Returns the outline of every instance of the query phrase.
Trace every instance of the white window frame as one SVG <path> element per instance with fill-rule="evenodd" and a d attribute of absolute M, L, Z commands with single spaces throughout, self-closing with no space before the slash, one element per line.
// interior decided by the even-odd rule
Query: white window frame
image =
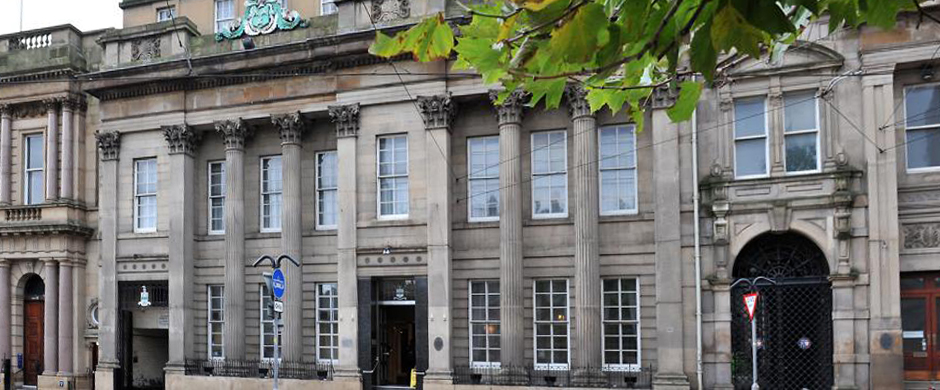
<path fill-rule="evenodd" d="M 327 15 L 338 13 L 338 7 L 335 5 L 334 0 L 320 0 L 320 16 Z M 327 8 L 331 10 L 330 12 L 327 12 Z M 325 6 L 329 4 L 329 7 Z"/>
<path fill-rule="evenodd" d="M 317 361 L 323 364 L 338 364 L 339 346 L 338 341 L 339 337 L 338 286 L 337 282 L 329 282 L 327 283 L 317 283 L 316 286 L 316 327 Z M 327 308 L 330 312 L 332 318 L 324 320 L 320 317 L 321 311 L 325 309 L 321 305 L 321 299 L 329 299 L 331 303 L 331 307 Z M 333 333 L 325 334 L 321 333 L 321 323 L 331 324 L 336 329 L 337 333 Z M 331 295 L 325 295 L 321 294 L 321 286 L 332 285 L 337 294 Z M 323 336 L 338 340 L 336 345 L 324 346 L 319 342 Z M 325 348 L 331 349 L 333 355 L 333 359 L 322 359 L 321 350 Z M 334 300 L 336 302 L 334 307 L 333 305 Z"/>
<path fill-rule="evenodd" d="M 467 179 L 467 191 L 468 195 L 467 212 L 469 222 L 485 222 L 500 221 L 501 206 L 499 203 L 499 194 L 497 194 L 497 216 L 473 217 L 473 203 L 472 182 L 476 180 L 484 181 L 496 179 L 497 183 L 497 188 L 499 188 L 499 174 L 497 165 L 497 172 L 495 176 L 476 176 L 479 172 L 474 170 L 471 163 L 473 150 L 471 148 L 472 142 L 476 140 L 484 140 L 496 138 L 497 142 L 497 162 L 500 163 L 499 158 L 500 148 L 498 135 L 473 137 L 467 139 L 467 166 L 468 170 Z M 492 167 L 488 166 L 483 169 L 484 171 Z"/>
<path fill-rule="evenodd" d="M 532 219 L 544 219 L 567 218 L 570 206 L 568 167 L 568 149 L 567 151 L 568 137 L 567 130 L 563 129 L 558 130 L 540 131 L 531 133 L 530 138 L 530 147 L 531 151 L 530 166 L 530 190 Z M 564 171 L 535 172 L 535 156 L 534 141 L 536 136 L 543 135 L 549 135 L 555 133 L 560 133 L 564 137 L 563 141 Z M 537 214 L 535 204 L 535 193 L 537 177 L 549 177 L 564 174 L 564 197 L 565 202 L 564 211 L 559 213 Z M 549 144 L 544 148 L 550 150 L 553 143 L 549 142 Z M 551 164 L 551 155 L 549 155 L 549 167 Z"/>
<path fill-rule="evenodd" d="M 815 128 L 806 130 L 801 130 L 790 132 L 786 132 L 786 111 L 788 106 L 787 101 L 787 95 L 805 94 L 807 92 L 815 92 L 806 90 L 784 91 L 783 98 L 784 106 L 782 110 L 783 117 L 781 123 L 783 124 L 783 128 L 781 132 L 783 136 L 783 164 L 786 175 L 803 175 L 821 172 L 822 166 L 821 153 L 821 131 L 819 103 L 819 98 L 813 98 L 815 113 Z M 816 149 L 816 170 L 789 171 L 787 168 L 787 138 L 791 136 L 797 136 L 815 133 L 816 137 L 815 145 Z M 801 103 L 803 99 L 796 101 Z"/>
<path fill-rule="evenodd" d="M 218 33 L 222 31 L 220 28 L 220 23 L 226 22 L 225 26 L 231 24 L 236 19 L 236 15 L 237 9 L 236 4 L 234 0 L 214 0 L 213 4 L 214 10 L 214 25 L 215 33 Z M 227 18 L 220 18 L 219 13 L 219 4 L 224 2 L 231 4 L 232 13 L 231 17 Z"/>
<path fill-rule="evenodd" d="M 157 160 L 154 156 L 149 158 L 134 159 L 134 200 L 133 211 L 134 233 L 149 233 L 156 232 L 159 219 L 159 206 L 156 202 L 158 201 L 157 196 L 159 189 L 159 176 Z M 153 161 L 153 167 L 156 178 L 155 185 L 156 191 L 152 193 L 138 193 L 139 164 Z M 153 197 L 155 202 L 154 215 L 154 227 L 140 227 L 140 216 L 138 213 L 141 199 L 145 197 Z"/>
<path fill-rule="evenodd" d="M 761 95 L 757 96 L 742 96 L 733 100 L 754 100 L 761 99 L 763 106 L 764 128 L 763 135 L 746 136 L 739 138 L 736 133 L 737 122 L 735 101 L 732 102 L 732 114 L 734 126 L 732 126 L 732 130 L 734 165 L 735 178 L 738 179 L 764 178 L 769 177 L 771 168 L 770 151 L 770 125 L 768 105 L 768 99 L 766 95 Z M 765 163 L 765 172 L 761 174 L 747 175 L 739 175 L 737 167 L 737 141 L 757 140 L 755 139 L 764 139 Z"/>
<path fill-rule="evenodd" d="M 224 302 L 225 298 L 223 285 L 207 285 L 207 292 L 208 299 L 207 304 L 207 345 L 208 359 L 213 360 L 225 360 L 224 330 L 225 315 L 224 308 Z M 220 335 L 223 342 L 219 345 L 213 344 L 213 324 L 219 324 Z M 213 356 L 213 349 L 217 347 L 221 350 L 221 356 L 217 357 Z M 213 307 L 213 298 L 219 299 L 221 303 L 221 307 Z M 213 321 L 213 312 L 219 312 L 221 320 Z M 221 295 L 217 296 L 213 296 L 213 288 L 217 288 Z"/>
<path fill-rule="evenodd" d="M 45 198 L 45 194 L 43 194 L 43 200 L 37 203 L 32 203 L 31 200 L 32 194 L 30 188 L 30 183 L 29 179 L 30 173 L 38 172 L 43 185 L 39 187 L 44 189 L 45 179 L 44 175 L 45 153 L 45 135 L 41 133 L 34 133 L 32 134 L 28 134 L 23 137 L 23 147 L 24 153 L 23 168 L 23 186 L 24 190 L 23 205 L 32 205 L 44 203 Z M 42 148 L 42 155 L 40 158 L 41 163 L 39 168 L 29 168 L 30 154 L 30 139 L 38 139 Z"/>
<path fill-rule="evenodd" d="M 171 5 L 166 7 L 157 8 L 156 13 L 156 21 L 159 22 L 170 21 L 174 19 L 176 15 L 176 9 L 175 5 Z M 162 19 L 163 14 L 166 13 L 167 17 Z"/>
<path fill-rule="evenodd" d="M 476 335 L 473 330 L 474 324 L 482 324 L 484 327 L 495 324 L 499 330 L 497 337 L 500 337 L 502 332 L 501 315 L 499 320 L 494 320 L 490 319 L 488 313 L 492 308 L 488 302 L 488 298 L 494 295 L 498 298 L 501 298 L 501 291 L 492 292 L 493 283 L 499 283 L 499 280 L 468 280 L 468 311 L 469 359 L 471 368 L 499 368 L 501 364 L 500 360 L 494 361 L 489 361 L 489 352 L 492 350 L 498 350 L 502 358 L 502 344 L 498 347 L 491 347 L 488 340 L 490 333 L 483 334 L 487 339 L 486 345 L 483 349 L 486 353 L 486 357 L 487 361 L 475 361 L 473 357 L 474 348 L 473 345 L 473 339 Z M 484 296 L 484 304 L 482 308 L 487 315 L 487 318 L 482 320 L 475 320 L 473 316 L 473 309 L 478 308 L 473 305 L 473 295 Z M 483 283 L 485 290 L 483 294 L 473 294 L 473 283 Z M 501 310 L 501 307 L 496 308 Z"/>
<path fill-rule="evenodd" d="M 208 161 L 207 172 L 207 230 L 209 235 L 220 235 L 225 233 L 225 212 L 226 190 L 225 163 L 224 159 L 219 161 Z M 221 214 L 222 228 L 221 230 L 213 230 L 213 220 L 215 216 L 213 214 L 213 199 L 222 199 L 222 210 Z M 220 173 L 221 177 L 220 185 L 221 189 L 221 195 L 212 195 L 212 189 L 213 185 L 212 180 L 213 173 L 212 168 L 216 165 L 221 167 Z"/>
<path fill-rule="evenodd" d="M 571 325 L 570 321 L 571 313 L 570 288 L 570 281 L 566 278 L 561 279 L 541 279 L 533 280 L 532 290 L 533 296 L 533 300 L 532 304 L 533 310 L 533 356 L 534 368 L 537 370 L 568 370 L 571 362 Z M 548 321 L 539 321 L 537 315 L 537 310 L 541 307 L 537 305 L 537 298 L 538 294 L 537 285 L 538 281 L 546 281 L 550 283 L 549 304 L 548 308 L 550 313 L 556 308 L 551 300 L 551 296 L 555 294 L 553 285 L 555 281 L 564 281 L 566 301 L 565 309 L 566 317 L 564 322 L 566 326 L 566 331 L 567 363 L 538 363 L 538 325 L 541 323 L 552 325 L 562 323 L 552 319 Z M 554 360 L 554 348 L 549 348 L 552 353 L 552 360 Z M 555 337 L 553 332 L 549 337 Z"/>
<path fill-rule="evenodd" d="M 259 224 L 261 233 L 276 233 L 281 231 L 283 223 L 282 219 L 283 195 L 283 160 L 281 155 L 273 155 L 260 158 L 259 173 Z M 276 159 L 281 161 L 281 191 L 265 191 L 265 161 L 270 161 Z M 264 209 L 266 196 L 272 196 L 275 195 L 280 195 L 280 200 L 277 218 L 280 223 L 275 227 L 265 227 L 265 218 Z"/>
<path fill-rule="evenodd" d="M 316 189 L 315 194 L 316 218 L 316 230 L 333 230 L 337 229 L 339 215 L 338 200 L 338 170 L 339 166 L 338 161 L 338 152 L 334 150 L 315 153 L 315 160 L 316 167 L 315 172 L 315 183 Z M 335 187 L 320 187 L 321 165 L 321 157 L 328 154 L 333 154 L 335 163 L 334 166 L 336 170 L 335 175 L 337 182 Z M 322 208 L 321 206 L 322 194 L 326 192 L 336 192 L 335 198 L 338 204 L 334 206 L 337 214 L 335 218 L 336 223 L 332 224 L 321 224 L 321 218 Z"/>
<path fill-rule="evenodd" d="M 637 156 L 637 145 L 636 128 L 634 124 L 623 124 L 621 125 L 615 125 L 603 126 L 599 128 L 597 133 L 598 141 L 598 157 L 601 153 L 602 141 L 602 132 L 606 129 L 617 129 L 622 127 L 627 128 L 632 139 L 633 150 L 632 153 L 633 156 L 632 167 L 602 168 L 602 161 L 598 161 L 598 191 L 599 197 L 598 201 L 599 215 L 604 216 L 629 215 L 633 215 L 638 213 L 639 200 L 638 195 L 639 173 L 637 165 L 638 161 Z M 621 209 L 610 211 L 604 211 L 602 202 L 603 196 L 602 171 L 634 171 L 633 195 L 634 199 L 634 207 L 631 209 Z M 618 151 L 618 155 L 623 154 Z"/>
<path fill-rule="evenodd" d="M 270 295 L 267 291 L 267 286 L 263 283 L 259 285 L 260 298 L 259 319 L 260 356 L 262 361 L 269 362 L 273 362 L 274 357 L 265 357 L 265 347 L 268 346 L 272 347 L 272 354 L 274 344 L 264 344 L 265 333 L 264 328 L 266 323 L 271 325 L 272 329 L 275 331 L 274 336 L 280 348 L 283 344 L 280 337 L 277 337 L 277 325 L 272 311 L 272 315 L 270 320 L 266 319 L 266 301 L 270 300 Z M 283 356 L 283 351 L 279 351 L 282 356 Z"/>
<path fill-rule="evenodd" d="M 382 135 L 376 138 L 376 189 L 376 213 L 379 220 L 400 220 L 407 219 L 411 210 L 410 207 L 410 151 L 409 138 L 406 133 Z M 381 183 L 383 179 L 396 179 L 399 178 L 405 178 L 407 183 L 406 200 L 406 208 L 405 213 L 394 214 L 382 215 L 381 188 Z M 382 139 L 390 139 L 393 138 L 405 138 L 405 160 L 406 169 L 404 174 L 399 174 L 381 175 L 381 153 L 380 144 Z"/>
<path fill-rule="evenodd" d="M 601 294 L 601 325 L 602 331 L 601 339 L 602 369 L 606 371 L 641 371 L 642 353 L 641 308 L 640 299 L 640 285 L 638 276 L 623 276 L 625 277 L 607 278 L 602 279 Z M 637 347 L 636 352 L 636 364 L 608 364 L 606 361 L 606 354 L 605 339 L 606 337 L 605 324 L 614 323 L 618 324 L 630 323 L 634 323 L 636 326 Z M 636 320 L 607 320 L 604 318 L 605 310 L 607 307 L 604 303 L 604 295 L 606 292 L 603 287 L 603 282 L 609 280 L 616 280 L 618 283 L 618 292 L 617 290 L 619 304 L 617 308 L 622 310 L 625 307 L 620 299 L 620 294 L 626 293 L 622 289 L 621 285 L 623 280 L 631 280 L 635 283 L 634 288 L 635 300 L 636 304 L 635 308 Z M 623 352 L 623 344 L 618 351 Z M 622 343 L 622 339 L 618 340 Z"/>
<path fill-rule="evenodd" d="M 910 130 L 922 130 L 937 129 L 936 131 L 940 132 L 940 124 L 932 125 L 917 126 L 911 127 L 907 125 L 907 121 L 908 117 L 907 112 L 907 96 L 909 91 L 913 89 L 928 88 L 936 88 L 940 87 L 940 83 L 929 83 L 906 86 L 903 90 L 903 100 L 901 104 L 903 105 L 904 129 L 904 136 L 903 140 L 905 148 L 905 168 L 907 173 L 921 173 L 936 172 L 940 171 L 940 165 L 936 166 L 932 166 L 915 168 L 910 168 L 910 159 L 909 144 L 907 132 Z"/>

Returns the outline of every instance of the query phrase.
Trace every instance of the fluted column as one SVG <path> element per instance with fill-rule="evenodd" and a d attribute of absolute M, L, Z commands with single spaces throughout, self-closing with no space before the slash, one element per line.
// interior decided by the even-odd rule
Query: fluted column
<path fill-rule="evenodd" d="M 224 326 L 224 344 L 226 359 L 245 359 L 245 259 L 244 226 L 244 150 L 246 139 L 250 137 L 251 131 L 245 122 L 239 119 L 217 122 L 215 126 L 217 131 L 222 134 L 226 149 L 225 182 L 226 188 L 225 211 L 225 288 L 224 311 L 226 320 Z"/>
<path fill-rule="evenodd" d="M 167 372 L 177 374 L 185 373 L 185 359 L 194 357 L 194 345 L 196 341 L 194 333 L 194 251 L 195 180 L 194 156 L 200 141 L 200 134 L 186 124 L 162 127 L 168 150 L 168 160 L 171 172 L 169 190 L 165 192 L 170 205 L 169 214 L 168 261 L 169 265 L 169 357 Z"/>
<path fill-rule="evenodd" d="M 282 192 L 283 200 L 281 212 L 281 251 L 302 264 L 302 193 L 301 180 L 302 138 L 304 126 L 299 112 L 272 117 L 272 121 L 279 132 L 282 150 Z M 287 289 L 284 299 L 286 308 L 283 314 L 284 326 L 282 357 L 289 361 L 300 361 L 303 353 L 302 332 L 303 273 L 301 268 L 287 262 L 281 264 L 287 280 Z"/>
<path fill-rule="evenodd" d="M 88 201 L 85 192 L 85 177 L 84 175 L 86 162 L 85 157 L 85 121 L 87 110 L 87 102 L 83 96 L 77 100 L 77 105 L 73 115 L 74 128 L 73 149 L 73 190 L 75 200 L 82 202 Z"/>
<path fill-rule="evenodd" d="M 58 347 L 59 337 L 58 333 L 59 325 L 58 317 L 59 307 L 59 265 L 57 261 L 53 259 L 44 259 L 44 265 L 45 281 L 44 308 L 44 362 L 42 375 L 49 376 L 53 376 L 57 375 L 58 367 L 58 355 L 59 351 Z"/>
<path fill-rule="evenodd" d="M 73 113 L 79 102 L 73 98 L 68 98 L 63 100 L 62 105 L 61 121 L 62 125 L 62 150 L 60 176 L 61 177 L 60 186 L 60 197 L 66 199 L 74 199 L 73 184 L 73 178 L 74 134 Z"/>
<path fill-rule="evenodd" d="M 601 291 L 598 240 L 598 147 L 597 124 L 586 98 L 586 92 L 582 87 L 570 84 L 566 90 L 568 105 L 573 127 L 574 165 L 574 208 L 575 254 L 574 258 L 575 270 L 574 285 L 577 302 L 574 308 L 575 330 L 574 336 L 575 352 L 573 363 L 575 367 L 601 367 Z"/>
<path fill-rule="evenodd" d="M 44 101 L 47 112 L 46 151 L 45 156 L 45 189 L 46 187 L 45 200 L 48 201 L 59 199 L 58 184 L 59 186 L 58 177 L 59 172 L 58 167 L 58 108 L 60 99 L 49 99 Z"/>
<path fill-rule="evenodd" d="M 58 311 L 58 374 L 67 376 L 73 373 L 72 345 L 74 321 L 73 300 L 73 269 L 72 264 L 68 261 L 61 261 L 59 264 L 60 268 L 59 273 L 58 290 L 59 302 Z"/>
<path fill-rule="evenodd" d="M 0 204 L 11 204 L 11 176 L 12 172 L 11 167 L 12 137 L 12 108 L 8 105 L 0 105 Z"/>
<path fill-rule="evenodd" d="M 336 375 L 353 379 L 358 377 L 358 331 L 357 314 L 358 310 L 357 267 L 357 138 L 360 125 L 358 104 L 329 107 L 329 113 L 336 128 L 338 173 L 337 177 L 338 207 L 337 234 L 338 268 L 339 340 L 339 365 Z"/>
<path fill-rule="evenodd" d="M 523 243 L 523 217 L 522 192 L 523 182 L 521 162 L 521 127 L 524 106 L 528 99 L 528 95 L 521 91 L 514 91 L 496 108 L 499 128 L 499 151 L 501 164 L 499 174 L 500 200 L 500 305 L 501 331 L 500 335 L 501 355 L 501 364 L 505 367 L 521 367 L 525 363 L 524 312 Z M 496 93 L 491 91 L 491 97 L 495 105 Z"/>
<path fill-rule="evenodd" d="M 117 198 L 118 164 L 120 145 L 120 132 L 96 132 L 96 141 L 100 154 L 99 221 L 100 251 L 100 264 L 98 285 L 99 291 L 99 344 L 100 364 L 95 376 L 98 383 L 113 383 L 113 369 L 120 367 L 117 358 L 117 342 L 118 300 L 116 266 Z"/>
<path fill-rule="evenodd" d="M 12 326 L 12 309 L 11 292 L 10 265 L 7 260 L 0 259 L 0 360 L 12 358 L 11 340 Z"/>

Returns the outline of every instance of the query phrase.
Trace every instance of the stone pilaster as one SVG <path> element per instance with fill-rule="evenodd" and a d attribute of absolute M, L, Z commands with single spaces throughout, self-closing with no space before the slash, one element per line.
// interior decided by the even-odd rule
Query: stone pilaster
<path fill-rule="evenodd" d="M 338 291 L 339 313 L 339 364 L 336 375 L 352 380 L 358 379 L 358 328 L 357 315 L 358 311 L 357 268 L 357 140 L 360 124 L 358 104 L 329 107 L 329 114 L 336 127 L 338 172 L 337 180 L 338 194 L 337 246 L 338 254 Z"/>
<path fill-rule="evenodd" d="M 44 101 L 47 112 L 47 129 L 45 138 L 46 142 L 45 161 L 45 197 L 46 201 L 51 201 L 59 198 L 59 192 L 58 147 L 59 144 L 58 139 L 58 111 L 60 99 L 48 99 Z"/>
<path fill-rule="evenodd" d="M 62 101 L 61 119 L 62 127 L 62 138 L 61 142 L 62 150 L 60 172 L 60 197 L 66 199 L 74 200 L 74 165 L 74 148 L 75 130 L 73 114 L 78 105 L 78 101 L 73 98 L 67 98 Z"/>
<path fill-rule="evenodd" d="M 118 215 L 117 190 L 120 143 L 120 132 L 96 132 L 96 140 L 100 158 L 99 189 L 99 225 L 100 247 L 100 268 L 98 273 L 99 307 L 99 365 L 95 375 L 96 383 L 113 383 L 114 369 L 121 367 L 117 358 L 118 297 L 116 271 L 117 221 Z"/>
<path fill-rule="evenodd" d="M 573 363 L 574 367 L 601 367 L 601 292 L 598 238 L 599 201 L 598 196 L 598 140 L 596 120 L 586 99 L 586 89 L 572 84 L 567 87 L 565 92 L 573 127 L 574 165 L 574 200 L 575 254 L 574 258 L 575 268 L 574 282 L 576 302 L 574 309 L 575 329 L 573 341 L 575 346 Z"/>
<path fill-rule="evenodd" d="M 73 114 L 73 120 L 75 128 L 73 163 L 73 188 L 75 201 L 86 202 L 87 198 L 85 191 L 85 167 L 86 163 L 85 156 L 85 129 L 85 121 L 87 110 L 87 100 L 83 97 L 78 97 L 76 108 Z"/>
<path fill-rule="evenodd" d="M 225 291 L 224 310 L 226 318 L 223 342 L 227 359 L 245 359 L 245 267 L 244 216 L 245 201 L 244 196 L 244 149 L 246 140 L 251 136 L 251 129 L 241 119 L 215 122 L 216 130 L 222 134 L 226 150 L 225 181 L 226 190 L 225 213 L 225 278 L 224 287 Z"/>
<path fill-rule="evenodd" d="M 0 259 L 0 360 L 12 358 L 12 311 L 11 290 L 10 265 L 8 260 Z"/>
<path fill-rule="evenodd" d="M 12 107 L 8 105 L 0 105 L 0 204 L 7 205 L 11 203 L 11 177 L 12 173 L 11 168 L 12 136 Z"/>
<path fill-rule="evenodd" d="M 59 309 L 59 266 L 58 261 L 51 259 L 45 259 L 43 268 L 44 274 L 45 289 L 44 300 L 44 357 L 42 376 L 56 376 L 58 371 L 59 337 L 59 323 L 58 319 Z"/>
<path fill-rule="evenodd" d="M 73 269 L 72 264 L 68 261 L 62 261 L 58 264 L 60 268 L 59 273 L 58 289 L 59 291 L 58 308 L 58 375 L 63 376 L 70 376 L 73 372 L 73 361 L 72 357 L 73 347 L 74 316 L 73 301 Z"/>
<path fill-rule="evenodd" d="M 281 212 L 281 251 L 303 264 L 302 247 L 302 162 L 302 137 L 305 127 L 299 112 L 271 117 L 280 135 L 282 151 L 282 191 L 283 200 Z M 289 361 L 300 361 L 303 353 L 302 332 L 303 275 L 302 268 L 286 262 L 282 265 L 288 282 L 284 299 L 286 307 L 283 315 L 284 325 L 282 357 Z"/>
<path fill-rule="evenodd" d="M 199 145 L 201 135 L 186 124 L 162 127 L 168 150 L 168 160 L 171 170 L 169 191 L 165 191 L 170 206 L 169 220 L 168 255 L 169 271 L 169 358 L 167 370 L 171 373 L 185 373 L 185 358 L 194 358 L 193 346 L 196 342 L 194 332 L 194 260 L 194 250 L 195 180 L 196 182 L 194 155 Z"/>
<path fill-rule="evenodd" d="M 525 105 L 530 97 L 522 91 L 513 91 L 501 105 L 496 106 L 499 130 L 500 178 L 500 272 L 501 364 L 506 367 L 522 367 L 525 362 L 525 338 L 523 256 L 523 203 L 522 192 L 523 182 L 521 162 L 521 127 Z M 495 105 L 496 92 L 491 92 L 490 96 Z"/>
<path fill-rule="evenodd" d="M 427 265 L 428 281 L 428 326 L 429 364 L 425 382 L 436 381 L 450 382 L 452 369 L 451 364 L 452 320 L 451 315 L 452 289 L 451 244 L 451 231 L 452 179 L 450 175 L 451 126 L 456 114 L 456 105 L 449 94 L 431 96 L 418 96 L 417 102 L 426 130 L 425 153 L 427 161 L 427 235 L 428 261 Z"/>

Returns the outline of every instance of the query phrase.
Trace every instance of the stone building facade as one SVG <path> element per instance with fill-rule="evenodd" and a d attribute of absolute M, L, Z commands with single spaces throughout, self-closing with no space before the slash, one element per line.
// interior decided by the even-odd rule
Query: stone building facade
<path fill-rule="evenodd" d="M 753 290 L 735 281 L 763 276 L 756 318 L 763 388 L 921 388 L 938 377 L 940 258 L 940 134 L 940 88 L 932 82 L 940 27 L 903 14 L 896 30 L 844 29 L 828 34 L 825 19 L 813 25 L 778 64 L 749 60 L 733 64 L 726 79 L 705 91 L 694 121 L 673 124 L 666 115 L 675 91 L 656 91 L 641 132 L 622 113 L 590 112 L 582 89 L 571 85 L 560 109 L 528 108 L 526 95 L 515 93 L 497 107 L 490 87 L 472 73 L 452 71 L 448 62 L 387 61 L 367 54 L 376 28 L 394 28 L 439 11 L 461 23 L 458 7 L 442 0 L 344 0 L 331 3 L 338 12 L 319 16 L 323 2 L 292 0 L 285 6 L 300 11 L 271 13 L 281 1 L 248 1 L 222 36 L 212 27 L 214 1 L 185 2 L 165 21 L 165 2 L 124 0 L 125 28 L 84 33 L 65 26 L 0 37 L 0 200 L 6 213 L 0 233 L 0 355 L 42 364 L 42 370 L 14 371 L 13 382 L 55 389 L 61 379 L 87 389 L 92 371 L 96 389 L 222 387 L 251 389 L 269 387 L 276 327 L 261 269 L 250 266 L 262 255 L 290 255 L 302 266 L 285 265 L 287 288 L 280 344 L 284 387 L 369 389 L 410 386 L 412 369 L 419 386 L 429 388 L 536 386 L 683 389 L 704 388 L 749 388 L 751 335 L 741 295 Z M 34 324 L 42 324 L 42 352 L 27 352 L 37 338 Z"/>

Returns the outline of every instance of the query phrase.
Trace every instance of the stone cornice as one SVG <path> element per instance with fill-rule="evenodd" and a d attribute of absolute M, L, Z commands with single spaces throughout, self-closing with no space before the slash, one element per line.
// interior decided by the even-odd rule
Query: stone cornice
<path fill-rule="evenodd" d="M 198 133 L 189 126 L 185 124 L 177 124 L 179 125 L 161 126 L 168 149 L 168 154 L 172 155 L 177 154 L 185 154 L 190 156 L 194 155 L 201 139 L 201 133 Z"/>
<path fill-rule="evenodd" d="M 588 116 L 592 115 L 589 103 L 586 98 L 587 94 L 587 90 L 582 86 L 578 84 L 567 84 L 565 90 L 565 96 L 568 104 L 569 114 L 572 119 L 576 119 L 584 116 Z"/>
<path fill-rule="evenodd" d="M 243 150 L 245 145 L 246 140 L 252 136 L 253 132 L 244 120 L 240 119 L 235 120 L 227 120 L 215 122 L 216 131 L 222 135 L 226 150 Z"/>
<path fill-rule="evenodd" d="M 431 96 L 417 96 L 417 103 L 426 129 L 432 129 L 445 128 L 449 130 L 454 119 L 455 119 L 457 110 L 456 104 L 452 99 L 450 93 Z"/>
<path fill-rule="evenodd" d="M 117 131 L 112 131 L 104 132 L 96 131 L 95 135 L 98 147 L 100 151 L 100 157 L 101 161 L 108 161 L 117 160 L 119 156 L 120 146 L 120 139 L 121 133 Z"/>
<path fill-rule="evenodd" d="M 302 137 L 305 127 L 299 112 L 277 115 L 272 115 L 271 119 L 273 123 L 278 130 L 282 145 L 288 145 L 293 144 L 298 145 L 301 143 Z"/>
<path fill-rule="evenodd" d="M 527 92 L 520 90 L 515 90 L 509 94 L 501 104 L 497 105 L 496 102 L 498 98 L 499 91 L 490 91 L 490 100 L 495 106 L 499 125 L 510 124 L 518 124 L 522 122 L 524 116 L 525 106 L 528 103 L 530 96 Z"/>
<path fill-rule="evenodd" d="M 330 117 L 336 128 L 336 134 L 337 138 L 350 137 L 354 137 L 358 136 L 360 125 L 359 110 L 360 112 L 360 105 L 357 103 L 348 105 L 332 106 L 328 107 Z"/>
<path fill-rule="evenodd" d="M 83 237 L 91 237 L 94 233 L 94 229 L 82 224 L 69 222 L 69 223 L 52 224 L 44 223 L 24 224 L 0 225 L 0 236 L 23 235 L 55 235 L 62 234 Z"/>

